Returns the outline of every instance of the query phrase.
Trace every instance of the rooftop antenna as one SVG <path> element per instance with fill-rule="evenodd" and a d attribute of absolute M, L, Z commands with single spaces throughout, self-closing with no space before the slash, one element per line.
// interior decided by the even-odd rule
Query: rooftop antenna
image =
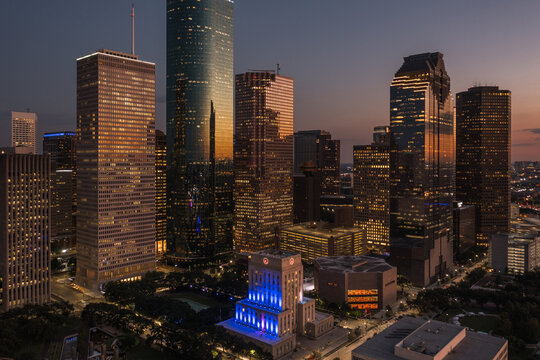
<path fill-rule="evenodd" d="M 277 65 L 276 74 L 279 75 L 280 68 L 280 64 L 278 61 Z"/>
<path fill-rule="evenodd" d="M 130 17 L 131 17 L 131 51 L 132 55 L 136 55 L 134 53 L 134 19 L 135 15 L 134 14 L 134 5 L 132 2 L 132 9 Z"/>

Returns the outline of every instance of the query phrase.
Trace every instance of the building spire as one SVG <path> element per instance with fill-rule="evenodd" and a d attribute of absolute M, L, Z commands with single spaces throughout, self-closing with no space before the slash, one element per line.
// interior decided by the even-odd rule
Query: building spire
<path fill-rule="evenodd" d="M 130 17 L 131 17 L 131 51 L 132 55 L 136 55 L 134 53 L 134 17 L 135 19 L 134 10 L 134 5 L 132 2 L 132 9 Z"/>

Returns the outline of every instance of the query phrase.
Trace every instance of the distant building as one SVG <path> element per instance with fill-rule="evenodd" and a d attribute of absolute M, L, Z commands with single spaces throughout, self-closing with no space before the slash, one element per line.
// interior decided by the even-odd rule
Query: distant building
<path fill-rule="evenodd" d="M 377 126 L 374 132 L 374 143 L 370 145 L 359 145 L 353 147 L 354 173 L 354 226 L 361 227 L 366 230 L 366 247 L 369 252 L 378 253 L 384 253 L 389 251 L 390 245 L 390 150 L 389 126 Z"/>
<path fill-rule="evenodd" d="M 234 156 L 235 178 L 234 192 L 235 212 L 234 245 L 235 251 L 254 251 L 270 247 L 275 247 L 280 227 L 291 225 L 293 221 L 293 160 L 294 80 L 289 77 L 278 75 L 271 71 L 265 72 L 250 72 L 236 75 L 235 116 L 235 135 Z"/>
<path fill-rule="evenodd" d="M 434 320 L 426 321 L 420 318 L 404 317 L 386 329 L 352 351 L 352 360 L 398 360 L 402 359 L 413 360 L 462 360 L 466 359 L 485 360 L 508 360 L 508 341 L 504 338 L 487 335 L 468 330 L 464 327 Z"/>
<path fill-rule="evenodd" d="M 270 352 L 275 360 L 295 350 L 297 341 L 297 335 L 301 335 L 315 338 L 333 329 L 333 316 L 315 312 L 315 300 L 303 297 L 303 268 L 300 255 L 277 250 L 263 250 L 250 255 L 249 264 L 249 294 L 247 298 L 237 302 L 235 317 L 218 324 L 231 333 L 259 346 L 264 350 Z"/>
<path fill-rule="evenodd" d="M 320 215 L 321 211 L 320 207 L 321 195 L 321 177 L 317 168 L 313 162 L 308 162 L 301 166 L 302 174 L 303 175 L 295 174 L 293 178 L 294 188 L 293 194 L 294 214 L 294 223 L 311 222 L 320 220 Z"/>
<path fill-rule="evenodd" d="M 53 248 L 60 248 L 73 247 L 75 243 L 76 213 L 76 136 L 74 132 L 65 132 L 45 133 L 43 136 L 43 154 L 49 155 L 51 160 L 51 238 Z"/>
<path fill-rule="evenodd" d="M 453 242 L 454 255 L 462 254 L 476 245 L 475 206 L 473 205 L 464 204 L 461 202 L 453 202 L 453 233 L 454 237 Z"/>
<path fill-rule="evenodd" d="M 294 133 L 294 170 L 295 174 L 301 174 L 301 166 L 306 162 L 312 161 L 317 167 L 321 174 L 322 182 L 321 187 L 322 195 L 339 195 L 340 191 L 340 140 L 332 139 L 329 132 L 322 130 L 307 130 Z"/>
<path fill-rule="evenodd" d="M 398 267 L 398 271 L 416 285 L 425 286 L 444 276 L 453 265 L 452 226 L 452 204 L 455 199 L 454 114 L 450 82 L 441 53 L 436 52 L 408 56 L 394 76 L 390 89 L 390 126 L 391 138 L 390 161 L 390 262 Z"/>
<path fill-rule="evenodd" d="M 364 253 L 362 246 L 364 235 L 364 230 L 357 228 L 335 228 L 326 226 L 322 223 L 302 223 L 287 227 L 281 228 L 279 246 L 281 250 L 300 254 L 305 261 L 312 262 L 317 258 L 323 256 L 352 255 L 359 255 Z"/>
<path fill-rule="evenodd" d="M 353 173 L 351 168 L 351 171 L 346 171 L 341 173 L 340 178 L 340 194 L 342 195 L 353 196 L 353 183 L 354 185 L 353 177 Z"/>
<path fill-rule="evenodd" d="M 1 310 L 7 310 L 29 304 L 42 304 L 50 302 L 51 291 L 50 248 L 50 179 L 51 173 L 49 156 L 45 155 L 22 154 L 19 148 L 8 148 L 0 150 L 0 210 L 0 264 Z"/>
<path fill-rule="evenodd" d="M 156 255 L 163 255 L 167 250 L 167 182 L 166 177 L 167 173 L 166 138 L 165 134 L 159 130 L 155 130 L 155 178 L 156 194 L 155 198 L 156 224 Z"/>
<path fill-rule="evenodd" d="M 531 232 L 526 234 L 506 233 L 501 233 L 492 235 L 489 247 L 488 255 L 490 267 L 499 272 L 520 273 L 531 271 L 540 266 L 540 232 Z"/>
<path fill-rule="evenodd" d="M 76 282 L 82 287 L 96 291 L 109 281 L 138 279 L 146 272 L 155 270 L 155 101 L 155 64 L 139 60 L 136 55 L 103 49 L 77 59 L 77 117 L 78 121 L 77 158 L 77 262 Z"/>
<path fill-rule="evenodd" d="M 507 90 L 502 90 L 495 86 L 470 87 L 467 91 L 458 93 L 456 97 L 456 199 L 465 203 L 475 205 L 476 211 L 476 221 L 477 243 L 486 245 L 492 234 L 509 231 L 510 211 L 511 105 L 511 93 Z"/>
<path fill-rule="evenodd" d="M 37 153 L 36 141 L 37 127 L 37 116 L 35 113 L 23 112 L 19 112 L 11 111 L 11 131 L 12 147 L 25 147 L 29 148 L 30 153 L 35 154 Z"/>
<path fill-rule="evenodd" d="M 327 223 L 332 227 L 339 227 L 352 228 L 354 223 L 353 218 L 354 209 L 353 204 L 353 195 L 343 195 L 334 195 L 322 196 L 320 199 L 320 220 Z"/>
<path fill-rule="evenodd" d="M 369 256 L 332 256 L 315 258 L 315 288 L 320 298 L 326 301 L 338 304 L 346 304 L 353 309 L 364 309 L 370 311 L 377 311 L 383 309 L 388 305 L 393 305 L 397 300 L 397 268 L 390 265 L 383 259 Z"/>

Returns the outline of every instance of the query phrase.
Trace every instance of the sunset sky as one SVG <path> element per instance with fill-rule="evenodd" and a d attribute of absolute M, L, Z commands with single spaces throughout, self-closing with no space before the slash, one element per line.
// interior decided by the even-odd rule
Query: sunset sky
<path fill-rule="evenodd" d="M 235 0 L 235 73 L 251 69 L 274 69 L 278 61 L 281 65 L 281 74 L 295 78 L 295 130 L 324 129 L 342 141 L 342 161 L 352 162 L 352 145 L 370 142 L 373 126 L 389 124 L 389 85 L 404 56 L 417 53 L 438 51 L 443 52 L 453 94 L 475 85 L 496 85 L 512 91 L 512 160 L 540 160 L 540 1 L 456 0 L 444 2 L 429 0 L 373 0 Z M 75 130 L 76 66 L 75 59 L 101 48 L 130 51 L 130 0 L 47 0 L 22 1 L 2 1 L 0 8 L 0 66 L 2 73 L 0 96 L 0 146 L 9 144 L 10 110 L 37 112 L 41 145 L 41 133 L 48 131 Z M 139 0 L 135 2 L 136 22 L 135 50 L 142 60 L 157 62 L 157 128 L 165 129 L 165 102 L 166 0 Z"/>

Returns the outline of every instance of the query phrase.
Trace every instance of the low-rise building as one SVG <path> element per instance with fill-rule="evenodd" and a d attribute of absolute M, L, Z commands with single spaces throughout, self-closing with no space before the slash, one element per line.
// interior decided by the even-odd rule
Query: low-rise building
<path fill-rule="evenodd" d="M 470 331 L 460 326 L 433 320 L 426 321 L 418 318 L 404 317 L 383 331 L 352 351 L 352 360 L 397 360 L 401 359 L 414 360 L 462 360 L 466 359 L 483 360 L 508 360 L 508 343 L 506 339 Z"/>
<path fill-rule="evenodd" d="M 489 266 L 498 272 L 521 273 L 531 271 L 540 265 L 540 233 L 536 232 L 530 232 L 528 233 L 501 233 L 492 235 L 489 247 Z"/>
<path fill-rule="evenodd" d="M 334 257 L 323 257 L 315 259 L 315 288 L 320 298 L 326 301 L 339 304 L 348 304 L 352 309 L 381 310 L 397 301 L 397 268 L 390 265 L 382 258 L 366 256 L 336 256 Z"/>
<path fill-rule="evenodd" d="M 359 255 L 364 253 L 363 245 L 363 241 L 365 230 L 358 228 L 335 228 L 323 222 L 311 222 L 293 225 L 280 230 L 280 238 L 279 245 L 281 250 L 297 253 L 301 254 L 303 260 L 313 262 L 316 258 L 324 256 L 351 255 Z"/>
<path fill-rule="evenodd" d="M 317 337 L 333 329 L 333 316 L 325 314 L 316 313 L 314 300 L 303 296 L 303 268 L 300 255 L 273 249 L 266 249 L 249 255 L 249 297 L 237 302 L 235 317 L 218 324 L 233 334 L 255 344 L 271 354 L 274 359 L 280 358 L 293 351 L 296 347 L 296 335 L 302 335 L 312 337 Z"/>

